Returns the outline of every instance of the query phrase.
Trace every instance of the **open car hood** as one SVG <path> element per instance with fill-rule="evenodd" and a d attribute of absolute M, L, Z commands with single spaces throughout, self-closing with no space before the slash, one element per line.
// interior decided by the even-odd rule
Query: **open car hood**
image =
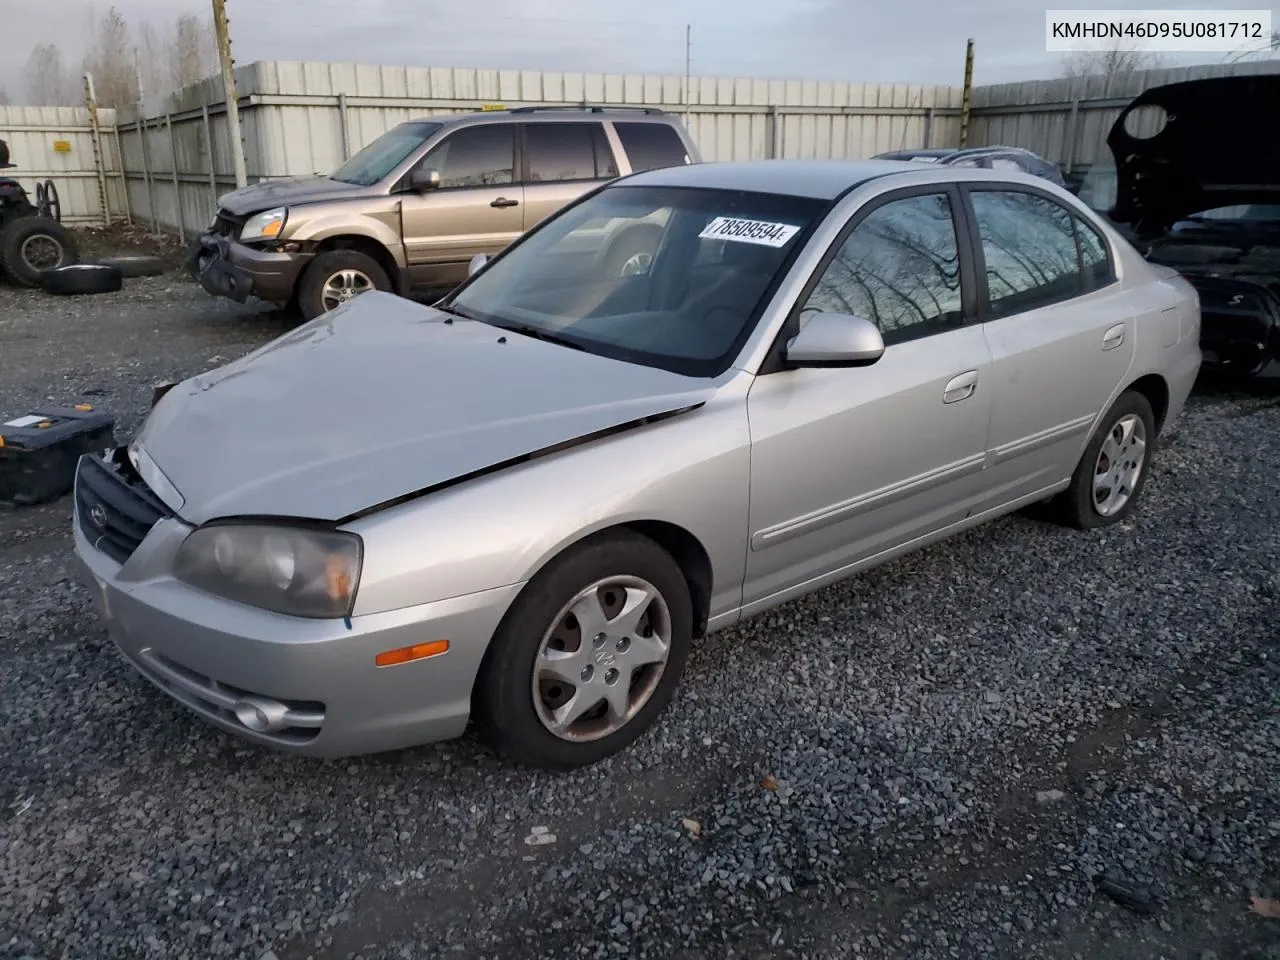
<path fill-rule="evenodd" d="M 1123 110 L 1106 139 L 1115 160 L 1117 175 L 1116 203 L 1109 215 L 1113 220 L 1132 225 L 1137 233 L 1148 236 L 1167 230 L 1175 221 L 1200 211 L 1241 203 L 1280 203 L 1280 124 L 1269 118 L 1280 116 L 1280 73 L 1207 78 L 1155 87 L 1138 96 Z"/>

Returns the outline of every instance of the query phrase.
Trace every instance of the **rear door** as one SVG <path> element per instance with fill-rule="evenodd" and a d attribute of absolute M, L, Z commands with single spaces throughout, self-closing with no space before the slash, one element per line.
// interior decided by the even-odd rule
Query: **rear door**
<path fill-rule="evenodd" d="M 546 121 L 521 124 L 524 162 L 523 167 L 524 198 L 523 229 L 527 231 L 584 193 L 601 183 L 619 176 L 619 168 L 603 126 L 599 121 Z"/>
<path fill-rule="evenodd" d="M 469 260 L 477 254 L 495 255 L 520 235 L 523 229 L 524 192 L 517 179 L 517 145 L 515 124 L 493 123 L 461 127 L 450 133 L 419 162 L 417 169 L 438 170 L 442 178 L 439 188 L 420 193 L 407 192 L 402 195 L 402 227 L 410 279 L 415 286 L 447 286 L 464 281 Z"/>
<path fill-rule="evenodd" d="M 1132 362 L 1137 319 L 1132 301 L 1116 277 L 1113 254 L 1104 238 L 1080 216 L 1046 191 L 1021 184 L 968 184 L 963 187 L 978 255 L 979 308 L 993 361 L 991 429 L 985 474 L 990 506 L 1030 496 L 1070 477 L 1095 422 L 1125 378 Z"/>

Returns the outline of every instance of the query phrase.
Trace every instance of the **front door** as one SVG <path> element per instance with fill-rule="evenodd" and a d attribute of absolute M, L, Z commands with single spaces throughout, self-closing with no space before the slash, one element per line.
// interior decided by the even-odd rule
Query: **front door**
<path fill-rule="evenodd" d="M 749 550 L 744 602 L 747 606 L 821 585 L 850 566 L 962 520 L 978 493 L 991 407 L 989 351 L 981 327 L 968 322 L 973 297 L 962 289 L 962 264 L 970 254 L 957 240 L 957 193 L 946 187 L 892 193 L 859 212 L 804 300 L 798 323 L 813 310 L 860 315 L 878 323 L 887 347 L 880 361 L 862 368 L 782 370 L 760 376 L 750 389 L 748 408 L 752 440 Z"/>
<path fill-rule="evenodd" d="M 402 200 L 402 227 L 411 283 L 416 287 L 451 286 L 465 280 L 468 261 L 477 254 L 496 255 L 523 232 L 523 189 L 517 182 L 516 137 L 513 123 L 466 126 L 451 133 L 424 157 L 419 168 L 440 171 L 440 187 L 421 193 L 404 193 Z"/>
<path fill-rule="evenodd" d="M 983 185 L 966 189 L 980 242 L 981 310 L 994 365 L 991 386 L 993 405 L 986 480 L 991 506 L 1031 496 L 1070 478 L 1095 422 L 1126 375 L 1133 358 L 1136 320 L 1132 300 L 1117 280 L 1109 248 L 1099 233 L 1062 203 L 1041 191 L 1021 186 Z"/>

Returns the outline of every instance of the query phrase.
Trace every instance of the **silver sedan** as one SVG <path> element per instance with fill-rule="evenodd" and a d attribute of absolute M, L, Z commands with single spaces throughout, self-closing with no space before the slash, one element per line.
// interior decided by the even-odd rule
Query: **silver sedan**
<path fill-rule="evenodd" d="M 430 308 L 378 292 L 363 295 L 232 363 L 177 385 L 161 398 L 132 444 L 78 465 L 74 526 L 77 553 L 116 645 L 143 675 L 211 723 L 263 745 L 324 757 L 374 752 L 458 736 L 473 721 L 511 758 L 561 769 L 597 761 L 631 744 L 671 702 L 691 647 L 709 632 L 1006 513 L 1041 502 L 1066 523 L 1090 529 L 1124 521 L 1141 497 L 1157 439 L 1182 408 L 1200 366 L 1198 297 L 1173 271 L 1148 264 L 1090 209 L 1056 186 L 1023 174 L 869 161 L 709 163 L 626 176 L 590 193 L 528 233 Z M 652 248 L 621 274 L 604 266 L 600 236 L 643 228 Z"/>

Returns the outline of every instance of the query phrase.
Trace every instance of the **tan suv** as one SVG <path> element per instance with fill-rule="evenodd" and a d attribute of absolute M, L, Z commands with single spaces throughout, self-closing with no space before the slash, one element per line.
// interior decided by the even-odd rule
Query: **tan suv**
<path fill-rule="evenodd" d="M 269 180 L 222 195 L 214 224 L 194 241 L 186 265 L 207 292 L 242 302 L 251 295 L 267 301 L 294 304 L 308 320 L 367 290 L 380 289 L 411 297 L 449 288 L 465 279 L 472 258 L 493 256 L 530 228 L 581 195 L 611 179 L 635 172 L 701 161 L 695 146 L 677 116 L 652 108 L 526 107 L 404 122 L 375 139 L 330 175 Z M 621 273 L 642 269 L 659 226 L 602 233 L 599 254 Z"/>

